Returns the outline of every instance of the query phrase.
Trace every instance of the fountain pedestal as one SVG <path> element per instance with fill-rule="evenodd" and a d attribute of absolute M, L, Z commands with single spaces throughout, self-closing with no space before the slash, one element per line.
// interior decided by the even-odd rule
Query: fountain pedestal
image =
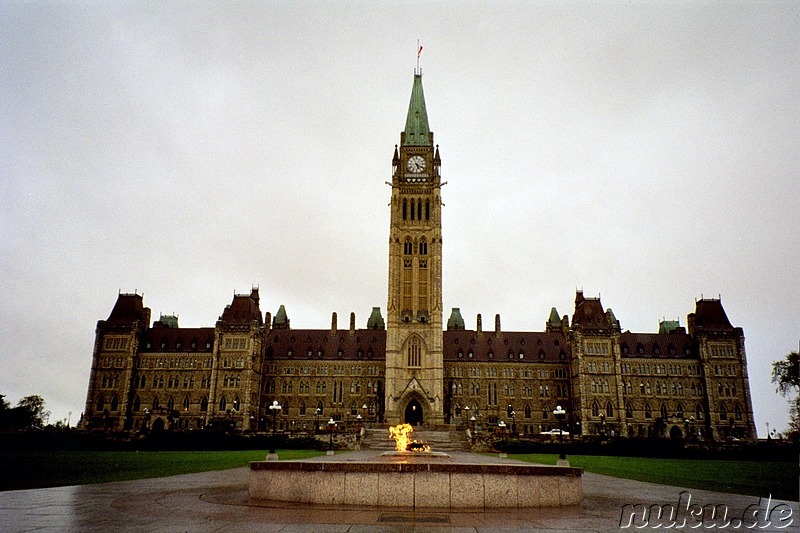
<path fill-rule="evenodd" d="M 347 454 L 310 460 L 251 463 L 249 491 L 251 499 L 285 501 L 306 503 L 421 508 L 505 508 L 579 505 L 582 499 L 581 470 L 576 468 L 536 465 L 462 453 L 449 458 L 440 456 L 425 457 L 415 452 L 390 452 L 386 455 L 366 452 Z"/>

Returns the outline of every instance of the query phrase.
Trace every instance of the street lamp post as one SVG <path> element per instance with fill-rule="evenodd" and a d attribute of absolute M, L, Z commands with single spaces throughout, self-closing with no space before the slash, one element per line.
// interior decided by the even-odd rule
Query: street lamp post
<path fill-rule="evenodd" d="M 557 405 L 557 406 L 553 413 L 558 420 L 559 424 L 559 442 L 561 451 L 558 459 L 557 464 L 565 466 L 569 465 L 564 452 L 563 443 L 563 431 L 562 427 L 563 421 L 565 417 L 566 412 L 561 405 Z"/>
<path fill-rule="evenodd" d="M 321 408 L 317 407 L 315 411 L 315 421 L 314 432 L 315 436 L 318 433 L 319 429 L 319 417 L 322 411 Z"/>
<path fill-rule="evenodd" d="M 328 429 L 330 434 L 329 447 L 328 451 L 327 451 L 326 455 L 334 455 L 333 448 L 333 432 L 335 428 L 336 424 L 333 418 L 330 418 L 328 422 Z"/>
<path fill-rule="evenodd" d="M 510 414 L 512 421 L 512 437 L 516 437 L 517 430 L 516 429 L 515 416 L 515 412 L 513 409 Z"/>
<path fill-rule="evenodd" d="M 277 400 L 274 400 L 269 408 L 272 413 L 273 418 L 272 433 L 272 438 L 270 444 L 270 449 L 267 458 L 268 461 L 278 460 L 275 443 L 276 435 L 276 423 L 277 417 L 282 408 L 282 407 Z"/>
<path fill-rule="evenodd" d="M 501 433 L 501 437 L 505 438 L 506 424 L 502 419 L 498 423 L 498 428 L 500 429 Z M 503 458 L 507 457 L 506 453 L 502 451 L 499 454 L 499 458 Z"/>

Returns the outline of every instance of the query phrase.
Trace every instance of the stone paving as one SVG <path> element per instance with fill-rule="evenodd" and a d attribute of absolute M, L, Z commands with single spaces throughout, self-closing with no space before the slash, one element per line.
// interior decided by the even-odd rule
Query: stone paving
<path fill-rule="evenodd" d="M 694 503 L 701 505 L 727 505 L 729 527 L 713 527 L 717 530 L 741 531 L 743 527 L 734 527 L 746 508 L 754 504 L 791 514 L 789 528 L 777 529 L 774 524 L 759 531 L 796 531 L 800 520 L 798 502 L 762 501 L 755 497 L 680 488 L 621 479 L 589 473 L 583 473 L 584 500 L 580 506 L 553 508 L 466 511 L 443 509 L 424 510 L 296 504 L 275 502 L 250 502 L 248 495 L 249 468 L 228 470 L 133 481 L 41 489 L 0 492 L 0 531 L 163 531 L 234 532 L 243 531 L 284 532 L 416 532 L 441 531 L 486 532 L 509 531 L 606 531 L 618 529 L 622 506 L 628 504 L 678 504 L 682 491 L 688 490 Z M 652 522 L 644 529 L 654 528 Z"/>

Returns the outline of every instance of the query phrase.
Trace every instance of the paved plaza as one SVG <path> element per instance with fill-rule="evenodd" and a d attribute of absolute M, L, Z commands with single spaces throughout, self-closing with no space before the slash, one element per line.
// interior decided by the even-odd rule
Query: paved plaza
<path fill-rule="evenodd" d="M 332 506 L 250 501 L 248 495 L 249 468 L 236 469 L 142 480 L 42 489 L 0 492 L 0 531 L 94 531 L 289 532 L 393 532 L 452 531 L 475 532 L 510 531 L 607 531 L 619 528 L 622 507 L 627 504 L 661 505 L 672 504 L 678 508 L 682 490 L 689 490 L 692 505 L 726 505 L 731 523 L 727 528 L 713 527 L 714 531 L 743 529 L 734 527 L 746 508 L 754 504 L 775 510 L 782 502 L 781 513 L 791 512 L 792 523 L 786 530 L 795 530 L 800 522 L 797 502 L 761 501 L 755 497 L 680 488 L 622 479 L 588 473 L 583 474 L 584 501 L 580 506 L 555 508 L 475 510 L 430 509 L 420 510 L 389 508 Z M 780 530 L 773 526 L 759 531 Z"/>

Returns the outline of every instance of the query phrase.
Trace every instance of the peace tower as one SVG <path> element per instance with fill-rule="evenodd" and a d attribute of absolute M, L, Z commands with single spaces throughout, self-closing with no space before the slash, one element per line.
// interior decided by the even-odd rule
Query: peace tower
<path fill-rule="evenodd" d="M 440 160 L 438 148 L 433 141 L 434 136 L 429 127 L 423 90 L 421 73 L 415 73 L 405 128 L 401 133 L 400 146 L 395 146 L 392 168 L 386 351 L 386 418 L 389 423 L 401 422 L 443 424 L 443 364 L 441 194 Z"/>

